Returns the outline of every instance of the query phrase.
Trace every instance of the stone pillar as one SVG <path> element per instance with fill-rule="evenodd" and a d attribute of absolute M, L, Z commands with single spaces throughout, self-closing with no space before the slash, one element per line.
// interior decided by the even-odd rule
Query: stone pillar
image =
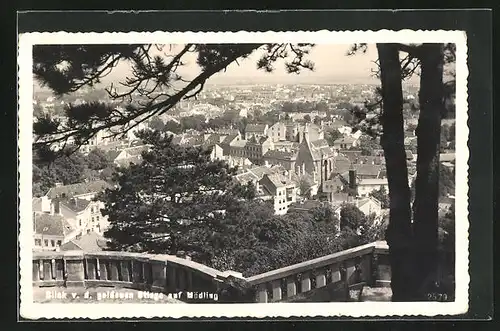
<path fill-rule="evenodd" d="M 259 285 L 257 291 L 257 296 L 256 301 L 259 303 L 267 303 L 268 301 L 268 296 L 267 292 L 266 283 Z"/>
<path fill-rule="evenodd" d="M 302 274 L 301 281 L 301 293 L 303 293 L 311 290 L 311 285 L 310 274 L 307 272 L 306 272 Z"/>
<path fill-rule="evenodd" d="M 281 280 L 279 279 L 274 281 L 273 280 L 272 285 L 273 301 L 278 301 L 282 299 L 282 293 L 281 284 Z"/>
<path fill-rule="evenodd" d="M 66 286 L 69 287 L 76 286 L 81 287 L 85 285 L 84 255 L 83 252 L 79 253 L 75 252 L 70 252 L 70 254 L 66 254 L 64 255 L 66 279 Z"/>
<path fill-rule="evenodd" d="M 326 286 L 326 276 L 324 272 L 322 272 L 316 276 L 316 288 L 318 288 Z"/>
<path fill-rule="evenodd" d="M 295 281 L 295 275 L 294 275 L 287 278 L 287 298 L 289 298 L 295 296 L 297 293 L 297 289 Z"/>
<path fill-rule="evenodd" d="M 154 262 L 152 260 L 152 288 L 158 290 L 165 290 L 167 284 L 167 280 L 166 263 L 162 261 Z"/>

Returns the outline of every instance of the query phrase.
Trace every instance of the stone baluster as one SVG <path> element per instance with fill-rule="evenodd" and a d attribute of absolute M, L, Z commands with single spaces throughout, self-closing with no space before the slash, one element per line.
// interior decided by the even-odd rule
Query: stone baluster
<path fill-rule="evenodd" d="M 32 273 L 33 277 L 32 281 L 35 282 L 40 280 L 40 275 L 39 260 L 33 260 L 32 263 Z"/>
<path fill-rule="evenodd" d="M 301 276 L 301 293 L 307 292 L 311 290 L 311 284 L 310 273 L 308 272 L 303 272 Z"/>
<path fill-rule="evenodd" d="M 175 292 L 178 290 L 177 283 L 177 276 L 175 264 L 167 262 L 167 287 L 169 292 Z"/>
<path fill-rule="evenodd" d="M 316 276 L 316 288 L 320 288 L 326 286 L 326 270 L 319 270 L 317 275 Z"/>
<path fill-rule="evenodd" d="M 42 280 L 44 280 L 44 266 L 43 261 L 41 258 L 38 262 L 39 279 Z"/>
<path fill-rule="evenodd" d="M 287 277 L 287 298 L 293 297 L 293 296 L 297 295 L 296 276 L 294 275 Z"/>
<path fill-rule="evenodd" d="M 267 303 L 268 301 L 268 296 L 266 283 L 262 283 L 264 284 L 259 284 L 257 290 L 257 300 L 255 300 L 259 303 Z"/>
<path fill-rule="evenodd" d="M 58 259 L 56 260 L 55 261 L 55 279 L 59 281 L 63 281 L 65 277 L 64 274 L 65 270 L 64 269 L 64 264 L 62 259 Z"/>
<path fill-rule="evenodd" d="M 343 281 L 344 295 L 344 300 L 347 301 L 349 300 L 350 296 L 349 289 L 349 285 L 347 269 L 345 265 L 345 262 L 341 262 L 339 268 L 341 279 L 342 283 Z"/>
<path fill-rule="evenodd" d="M 105 281 L 109 280 L 110 275 L 108 273 L 108 267 L 107 260 L 105 259 L 99 259 L 99 269 L 100 275 L 99 279 L 103 281 Z"/>
<path fill-rule="evenodd" d="M 131 275 L 131 269 L 130 260 L 126 259 L 121 261 L 120 262 L 120 268 L 121 280 L 125 282 L 130 282 L 131 280 L 130 273 Z"/>
<path fill-rule="evenodd" d="M 51 279 L 55 280 L 56 278 L 56 264 L 55 259 L 51 259 Z"/>
<path fill-rule="evenodd" d="M 182 266 L 177 268 L 176 269 L 177 274 L 176 276 L 178 285 L 178 289 L 182 291 L 186 290 L 186 274 L 185 270 Z"/>
<path fill-rule="evenodd" d="M 257 296 L 256 301 L 259 303 L 267 303 L 268 299 L 267 294 L 267 287 L 266 283 L 262 283 L 264 284 L 259 284 L 257 287 Z"/>
<path fill-rule="evenodd" d="M 152 288 L 156 289 L 157 290 L 165 290 L 165 289 L 167 285 L 167 280 L 166 263 L 164 262 L 157 262 L 151 264 L 152 270 Z"/>
<path fill-rule="evenodd" d="M 272 289 L 273 301 L 278 301 L 282 299 L 282 298 L 281 279 L 276 280 L 272 281 Z"/>
<path fill-rule="evenodd" d="M 149 262 L 143 263 L 143 269 L 144 283 L 148 285 L 151 285 L 153 281 L 152 274 L 152 268 L 151 261 L 147 261 Z"/>
<path fill-rule="evenodd" d="M 113 260 L 109 260 L 110 278 L 111 281 L 120 281 L 120 275 L 119 264 L 120 262 L 121 261 L 112 259 Z"/>
<path fill-rule="evenodd" d="M 342 280 L 342 276 L 339 264 L 335 264 L 331 266 L 331 278 L 332 283 L 336 283 L 341 281 Z"/>
<path fill-rule="evenodd" d="M 370 285 L 373 286 L 374 286 L 379 278 L 378 267 L 379 260 L 378 262 L 379 257 L 377 253 L 373 253 L 372 255 L 371 264 L 371 280 Z"/>
<path fill-rule="evenodd" d="M 92 258 L 87 258 L 89 259 L 85 259 L 86 273 L 86 278 L 89 280 L 93 280 L 97 279 L 97 271 L 96 273 L 97 267 L 96 259 Z"/>
<path fill-rule="evenodd" d="M 144 283 L 143 270 L 143 263 L 140 261 L 132 260 L 132 281 L 137 284 L 142 284 Z"/>
<path fill-rule="evenodd" d="M 43 264 L 44 278 L 45 281 L 48 281 L 52 279 L 52 267 L 51 260 L 43 260 Z"/>

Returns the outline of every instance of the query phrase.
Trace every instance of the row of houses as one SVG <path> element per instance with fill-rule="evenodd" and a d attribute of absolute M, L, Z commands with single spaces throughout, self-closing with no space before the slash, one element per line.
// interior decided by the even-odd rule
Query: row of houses
<path fill-rule="evenodd" d="M 34 243 L 34 250 L 50 250 L 63 249 L 68 246 L 73 247 L 87 241 L 88 235 L 100 241 L 104 240 L 102 235 L 107 228 L 109 224 L 107 216 L 102 215 L 101 210 L 104 207 L 102 202 L 94 201 L 95 196 L 105 189 L 111 187 L 106 181 L 92 181 L 69 185 L 63 185 L 57 184 L 52 188 L 43 196 L 32 200 Z"/>

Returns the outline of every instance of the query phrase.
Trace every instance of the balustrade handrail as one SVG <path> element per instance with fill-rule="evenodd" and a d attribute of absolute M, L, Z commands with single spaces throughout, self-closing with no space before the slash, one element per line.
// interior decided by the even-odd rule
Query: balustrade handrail
<path fill-rule="evenodd" d="M 161 254 L 136 253 L 132 252 L 107 251 L 98 252 L 68 251 L 33 251 L 32 260 L 37 260 L 44 259 L 42 260 L 73 258 L 77 257 L 82 259 L 89 258 L 96 258 L 115 259 L 126 260 L 130 259 L 157 262 L 168 262 L 177 264 L 194 271 L 206 274 L 212 278 L 223 277 L 227 274 L 226 273 L 188 259 L 178 257 L 173 255 Z"/>
<path fill-rule="evenodd" d="M 360 246 L 246 278 L 239 273 L 231 271 L 220 271 L 188 259 L 172 255 L 109 251 L 97 252 L 69 251 L 32 251 L 33 269 L 33 285 L 38 286 L 113 286 L 174 292 L 199 290 L 208 291 L 225 291 L 226 286 L 233 286 L 231 275 L 241 279 L 255 290 L 257 302 L 268 302 L 268 291 L 272 301 L 276 302 L 284 299 L 293 300 L 297 294 L 316 297 L 336 286 L 343 286 L 347 288 L 364 284 L 372 284 L 376 286 L 387 286 L 390 282 L 390 267 L 387 260 L 388 248 L 386 241 L 379 241 Z M 240 294 L 248 300 L 247 293 Z"/>
<path fill-rule="evenodd" d="M 388 250 L 387 242 L 383 241 L 378 241 L 338 252 L 307 261 L 277 269 L 267 272 L 246 278 L 249 283 L 253 285 L 257 285 L 279 279 L 283 278 L 303 272 L 309 271 L 327 266 L 354 258 L 373 253 L 376 250 L 380 252 Z"/>

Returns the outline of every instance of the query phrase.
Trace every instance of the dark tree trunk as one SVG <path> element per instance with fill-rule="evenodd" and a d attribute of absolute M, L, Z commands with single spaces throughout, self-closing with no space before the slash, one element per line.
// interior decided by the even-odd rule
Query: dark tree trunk
<path fill-rule="evenodd" d="M 415 185 L 415 200 L 413 205 L 415 246 L 417 269 L 417 282 L 419 290 L 419 297 L 424 300 L 429 291 L 437 280 L 438 246 L 438 210 L 439 188 L 439 166 L 441 119 L 444 108 L 443 69 L 443 44 L 423 44 L 421 48 L 420 56 L 421 64 L 421 74 L 419 100 L 420 106 L 420 112 L 418 126 L 416 132 L 418 145 L 417 150 L 417 175 Z"/>
<path fill-rule="evenodd" d="M 389 190 L 390 210 L 390 217 L 386 237 L 389 247 L 392 274 L 391 281 L 391 286 L 393 294 L 392 301 L 412 301 L 415 293 L 413 283 L 414 268 L 412 248 L 411 207 L 410 208 L 411 196 L 408 180 L 408 174 L 404 142 L 402 81 L 401 80 L 401 70 L 397 45 L 391 44 L 377 44 L 380 66 L 380 73 L 382 92 L 383 114 L 381 120 L 383 127 L 383 134 L 381 141 L 385 156 Z"/>

